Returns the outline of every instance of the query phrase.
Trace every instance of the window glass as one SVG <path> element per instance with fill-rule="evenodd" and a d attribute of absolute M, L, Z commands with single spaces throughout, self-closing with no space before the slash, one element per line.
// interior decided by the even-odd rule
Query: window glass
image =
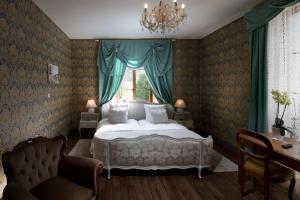
<path fill-rule="evenodd" d="M 268 29 L 268 49 L 267 53 L 268 73 L 268 126 L 270 131 L 275 121 L 277 107 L 272 98 L 271 91 L 273 90 L 286 91 L 292 100 L 292 105 L 288 106 L 283 119 L 284 123 L 284 126 L 289 128 L 296 132 L 300 132 L 300 36 L 300 3 L 286 9 L 272 20 L 269 22 Z M 284 105 L 282 106 L 279 112 L 282 115 Z"/>
<path fill-rule="evenodd" d="M 152 92 L 151 89 L 150 84 L 144 70 L 137 70 L 136 73 L 136 91 L 135 89 L 136 99 L 139 100 L 150 100 L 150 96 Z"/>
<path fill-rule="evenodd" d="M 143 68 L 140 68 L 136 70 L 130 69 L 132 68 L 127 68 L 124 75 L 121 85 L 111 102 L 113 103 L 130 102 L 136 100 L 146 101 L 150 102 L 157 103 L 157 101 L 151 89 L 151 87 L 145 72 Z"/>

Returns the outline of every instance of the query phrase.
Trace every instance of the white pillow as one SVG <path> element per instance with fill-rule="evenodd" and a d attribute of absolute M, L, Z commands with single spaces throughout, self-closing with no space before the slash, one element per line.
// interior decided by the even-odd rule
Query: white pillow
<path fill-rule="evenodd" d="M 146 120 L 150 122 L 152 121 L 151 118 L 150 110 L 151 110 L 155 109 L 153 110 L 162 109 L 166 109 L 166 105 L 164 104 L 144 104 L 145 112 L 146 116 Z"/>
<path fill-rule="evenodd" d="M 128 106 L 126 105 L 118 106 L 114 106 L 110 105 L 110 110 L 109 108 L 108 116 L 109 122 L 113 124 L 122 123 L 127 123 L 128 119 Z"/>
<path fill-rule="evenodd" d="M 109 104 L 109 109 L 127 109 L 128 111 L 128 104 Z"/>
<path fill-rule="evenodd" d="M 167 114 L 166 109 L 150 109 L 149 112 L 150 112 L 151 120 L 150 122 L 154 124 L 162 124 L 169 123 L 168 115 Z"/>

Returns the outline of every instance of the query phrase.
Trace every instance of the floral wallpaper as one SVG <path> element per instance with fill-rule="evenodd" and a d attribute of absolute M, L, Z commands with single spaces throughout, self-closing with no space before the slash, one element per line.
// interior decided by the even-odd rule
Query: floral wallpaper
<path fill-rule="evenodd" d="M 192 112 L 192 118 L 194 121 L 194 125 L 197 131 L 200 127 L 200 118 L 201 114 L 200 110 L 201 106 L 200 101 L 200 89 L 199 91 L 200 83 L 200 79 L 199 75 L 201 66 L 200 67 L 201 55 L 201 40 L 177 40 L 173 43 L 174 47 L 174 102 L 179 98 L 183 98 L 188 107 L 185 109 Z"/>
<path fill-rule="evenodd" d="M 72 112 L 73 110 L 72 117 L 72 129 L 78 129 L 78 125 L 80 118 L 80 112 L 88 110 L 85 108 L 88 99 L 94 99 L 98 102 L 98 73 L 96 61 L 99 42 L 97 42 L 94 40 L 71 40 L 71 53 L 72 57 L 73 77 L 73 95 Z"/>
<path fill-rule="evenodd" d="M 0 95 L 0 154 L 12 148 L 19 142 L 23 140 L 41 135 L 51 137 L 60 134 L 69 134 L 71 122 L 72 80 L 71 55 L 70 41 L 66 35 L 30 0 L 0 0 L 0 7 Z M 59 66 L 59 79 L 60 83 L 57 85 L 49 84 L 47 77 L 47 69 L 48 63 Z M 47 98 L 49 92 L 51 97 Z M 2 180 L 0 176 L 0 185 Z"/>
<path fill-rule="evenodd" d="M 246 31 L 245 25 L 242 18 L 224 27 L 201 40 L 202 44 L 202 53 L 200 78 L 201 80 L 200 92 L 201 100 L 201 128 L 218 138 L 230 144 L 235 144 L 235 140 L 236 133 L 239 128 L 247 126 L 248 118 L 250 95 L 250 58 L 249 35 Z"/>
<path fill-rule="evenodd" d="M 183 98 L 187 105 L 187 110 L 191 111 L 196 130 L 200 129 L 213 134 L 217 137 L 234 145 L 236 129 L 247 125 L 249 105 L 250 81 L 250 51 L 248 42 L 249 36 L 245 29 L 243 20 L 240 19 L 235 22 L 217 31 L 201 40 L 173 40 L 174 52 L 174 101 L 178 98 Z M 98 99 L 96 55 L 99 43 L 94 40 L 71 40 L 73 75 L 74 82 L 73 95 L 73 116 L 72 120 L 73 128 L 77 129 L 80 116 L 80 112 L 86 110 L 85 106 L 86 102 L 89 98 L 93 98 Z"/>
<path fill-rule="evenodd" d="M 198 91 L 200 80 L 198 76 L 200 67 L 199 50 L 200 52 L 200 40 L 177 40 L 173 42 L 174 48 L 174 101 L 178 98 L 183 98 L 187 104 L 187 109 L 193 111 L 193 118 L 195 121 L 195 127 L 200 124 L 199 99 L 200 99 Z M 99 42 L 95 42 L 95 40 L 71 40 L 72 58 L 72 65 L 74 69 L 73 73 L 74 85 L 73 89 L 74 93 L 72 127 L 77 129 L 81 112 L 86 110 L 85 105 L 89 98 L 93 98 L 98 99 L 98 89 L 97 82 L 98 76 L 96 60 Z"/>
<path fill-rule="evenodd" d="M 0 7 L 0 112 L 0 153 L 9 150 L 19 142 L 23 140 L 41 135 L 51 137 L 60 134 L 68 134 L 77 129 L 81 112 L 86 110 L 85 105 L 89 98 L 98 99 L 98 75 L 96 61 L 96 56 L 99 43 L 94 40 L 71 40 L 30 0 L 0 0 Z M 229 143 L 234 143 L 237 129 L 247 125 L 249 105 L 250 81 L 250 50 L 248 41 L 249 37 L 247 33 L 242 18 L 233 23 L 200 40 L 174 40 L 174 101 L 178 98 L 183 98 L 187 105 L 187 110 L 192 111 L 192 116 L 194 120 L 196 129 L 202 129 Z M 59 66 L 59 84 L 49 84 L 47 77 L 47 67 L 49 63 Z M 0 192 L 3 181 L 3 174 L 0 162 Z"/>

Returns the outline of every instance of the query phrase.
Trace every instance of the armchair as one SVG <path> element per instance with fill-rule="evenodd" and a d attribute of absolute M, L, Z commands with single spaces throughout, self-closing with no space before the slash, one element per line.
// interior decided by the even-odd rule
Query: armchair
<path fill-rule="evenodd" d="M 102 170 L 102 164 L 100 161 L 90 158 L 70 156 L 65 156 L 64 151 L 66 147 L 66 138 L 63 136 L 59 136 L 52 139 L 48 139 L 44 137 L 39 137 L 34 139 L 30 139 L 24 142 L 19 143 L 11 152 L 7 152 L 3 154 L 2 159 L 5 175 L 6 174 L 8 183 L 3 192 L 3 200 L 62 200 L 77 200 L 94 199 L 97 195 L 97 176 Z"/>

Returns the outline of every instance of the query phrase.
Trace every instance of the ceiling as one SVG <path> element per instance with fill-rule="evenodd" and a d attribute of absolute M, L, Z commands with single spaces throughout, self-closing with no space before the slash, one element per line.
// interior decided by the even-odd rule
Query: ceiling
<path fill-rule="evenodd" d="M 66 33 L 69 38 L 74 39 L 100 39 L 119 38 L 123 39 L 128 38 L 160 38 L 163 36 L 157 33 L 152 34 L 145 30 L 143 32 L 139 22 L 142 13 L 145 0 L 32 0 L 51 20 L 55 22 L 60 29 Z M 179 3 L 185 2 L 188 16 L 186 23 L 180 27 L 176 33 L 168 34 L 164 37 L 170 38 L 185 39 L 200 39 L 229 23 L 242 16 L 249 10 L 262 0 L 178 0 Z M 158 4 L 159 0 L 146 0 L 150 9 Z M 173 0 L 165 0 L 171 3 Z"/>

